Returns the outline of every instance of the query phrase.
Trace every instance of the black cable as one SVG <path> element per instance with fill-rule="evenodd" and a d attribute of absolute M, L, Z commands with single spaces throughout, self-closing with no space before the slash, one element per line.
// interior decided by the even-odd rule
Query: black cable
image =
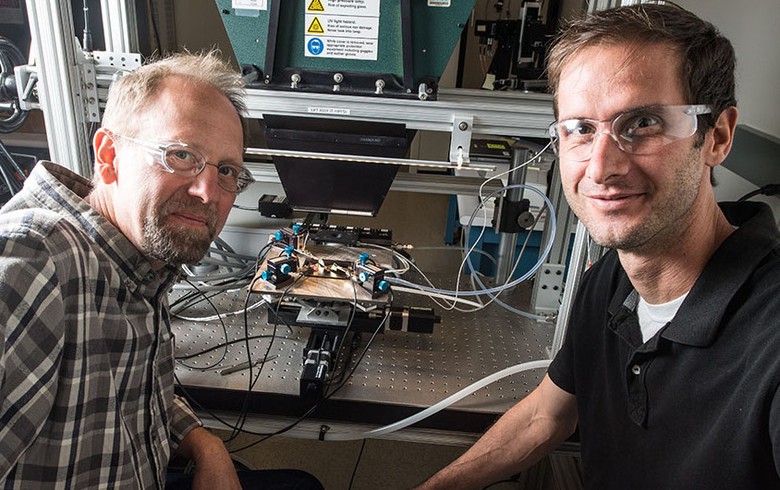
<path fill-rule="evenodd" d="M 772 196 L 780 194 L 780 183 L 773 184 L 769 184 L 748 193 L 738 199 L 738 203 L 749 199 L 759 194 L 768 196 Z"/>
<path fill-rule="evenodd" d="M 236 424 L 236 426 L 231 434 L 225 442 L 229 442 L 236 438 L 242 430 L 245 423 L 248 410 L 249 401 L 253 384 L 253 363 L 251 355 L 251 348 L 249 343 L 248 310 L 247 312 L 249 299 L 252 293 L 252 288 L 259 277 L 255 276 L 249 286 L 245 300 L 245 305 L 243 318 L 244 320 L 244 337 L 248 366 L 248 386 Z M 267 359 L 270 348 L 273 342 L 273 337 L 276 333 L 276 326 L 274 326 L 271 341 L 267 350 L 265 358 L 260 368 L 261 369 Z"/>
<path fill-rule="evenodd" d="M 84 27 L 82 35 L 82 46 L 85 52 L 89 52 L 93 51 L 93 45 L 92 36 L 91 32 L 89 28 L 89 8 L 87 4 L 87 0 L 83 0 L 82 3 L 84 19 Z"/>
<path fill-rule="evenodd" d="M 152 25 L 154 38 L 156 42 L 157 46 L 157 52 L 162 56 L 163 50 L 161 43 L 161 40 L 157 23 L 154 6 L 154 0 L 148 0 L 147 4 L 149 11 L 149 15 Z"/>
<path fill-rule="evenodd" d="M 235 453 L 255 446 L 274 436 L 280 435 L 294 428 L 304 420 L 314 413 L 321 403 L 335 395 L 348 381 L 354 373 L 362 360 L 365 356 L 373 341 L 387 321 L 390 315 L 388 309 L 383 319 L 376 328 L 363 351 L 345 380 L 339 384 L 336 389 L 327 394 L 301 416 L 296 420 L 287 426 L 263 437 L 253 442 L 239 448 L 229 450 L 230 453 Z"/>
<path fill-rule="evenodd" d="M 244 269 L 246 272 L 239 276 L 237 275 L 233 278 L 224 279 L 223 281 L 212 284 L 212 287 L 217 287 L 224 288 L 224 290 L 213 292 L 210 297 L 213 297 L 223 293 L 229 288 L 234 288 L 243 287 L 242 283 L 246 281 L 252 276 L 256 274 L 256 265 L 253 267 L 245 267 Z M 204 300 L 202 296 L 196 292 L 192 291 L 184 294 L 171 303 L 170 307 L 172 311 L 184 303 L 184 305 L 173 314 L 175 316 L 189 308 L 196 305 Z"/>
<path fill-rule="evenodd" d="M 184 395 L 188 402 L 194 404 L 201 411 L 206 413 L 211 417 L 229 429 L 237 430 L 237 427 L 219 417 L 213 412 L 198 401 L 194 396 L 190 394 L 179 379 L 177 375 L 174 373 L 175 382 Z M 247 434 L 261 436 L 267 435 L 267 433 L 259 433 L 246 429 L 242 429 L 241 431 Z"/>
<path fill-rule="evenodd" d="M 253 211 L 257 212 L 259 210 L 255 207 L 242 206 L 237 204 L 233 204 L 232 207 L 236 209 L 249 211 Z"/>
<path fill-rule="evenodd" d="M 346 373 L 347 369 L 347 364 L 352 357 L 355 351 L 362 341 L 362 337 L 360 332 L 354 332 L 349 348 L 345 356 L 345 362 L 338 373 L 333 375 L 336 384 L 341 383 Z"/>
<path fill-rule="evenodd" d="M 18 194 L 18 189 L 16 188 L 15 181 L 12 177 L 8 175 L 8 172 L 1 158 L 0 159 L 0 174 L 2 174 L 2 177 L 11 196 Z"/>
<path fill-rule="evenodd" d="M 184 280 L 192 287 L 197 291 L 201 293 L 205 299 L 216 313 L 219 321 L 222 328 L 225 341 L 224 350 L 221 358 L 215 363 L 205 368 L 192 368 L 195 369 L 209 369 L 219 364 L 225 360 L 227 356 L 228 348 L 227 342 L 229 341 L 228 335 L 227 328 L 225 324 L 219 311 L 214 303 L 200 291 L 196 285 L 192 283 L 189 279 L 185 277 Z M 182 362 L 180 363 L 186 367 L 191 367 Z"/>
<path fill-rule="evenodd" d="M 363 439 L 359 453 L 357 458 L 355 464 L 350 481 L 348 489 L 351 490 L 352 488 L 355 477 L 364 451 L 367 439 Z"/>
<path fill-rule="evenodd" d="M 231 340 L 223 343 L 217 344 L 213 346 L 198 352 L 184 356 L 180 356 L 175 358 L 176 361 L 183 361 L 206 354 L 210 352 L 221 348 L 225 346 L 229 346 L 245 340 L 243 336 L 240 338 Z M 271 335 L 266 334 L 262 335 L 255 335 L 248 338 L 251 340 L 255 340 L 267 338 L 271 337 Z M 196 368 L 192 367 L 192 369 L 200 369 Z M 185 365 L 185 367 L 191 367 L 186 365 Z"/>
<path fill-rule="evenodd" d="M 351 315 L 348 321 L 342 337 L 342 343 L 346 340 L 356 315 L 358 301 L 357 298 L 357 287 L 354 281 L 349 280 L 353 287 L 353 306 Z M 343 350 L 339 348 L 334 364 L 334 375 L 336 369 L 341 363 Z M 349 360 L 349 357 L 345 357 L 344 365 L 342 369 L 342 374 L 337 384 L 341 382 L 343 378 L 343 374 L 346 370 L 346 366 Z M 331 376 L 325 388 L 324 393 L 326 393 L 335 380 L 335 376 Z M 350 351 L 349 355 L 351 356 L 352 352 Z"/>
<path fill-rule="evenodd" d="M 330 378 L 325 388 L 326 395 L 324 396 L 293 423 L 275 432 L 268 434 L 261 434 L 243 429 L 248 415 L 248 404 L 251 393 L 259 379 L 262 368 L 268 358 L 273 341 L 276 336 L 279 322 L 279 313 L 284 297 L 297 282 L 307 275 L 303 269 L 300 275 L 288 286 L 282 294 L 277 304 L 272 339 L 266 351 L 264 359 L 255 377 L 252 372 L 251 352 L 249 344 L 247 307 L 252 288 L 257 279 L 257 275 L 250 284 L 249 291 L 245 300 L 244 317 L 245 335 L 243 340 L 246 342 L 250 383 L 238 418 L 234 426 L 225 422 L 206 409 L 209 414 L 225 426 L 234 429 L 229 438 L 223 442 L 229 442 L 233 440 L 241 433 L 264 436 L 262 438 L 243 447 L 231 450 L 231 454 L 251 447 L 264 441 L 271 437 L 289 431 L 316 411 L 320 404 L 334 395 L 344 386 L 352 376 L 369 349 L 377 335 L 389 318 L 389 308 L 368 342 L 346 379 L 343 379 L 343 375 L 346 370 L 346 363 L 337 382 L 338 386 L 333 390 L 328 392 L 330 385 L 335 381 L 335 375 Z M 353 282 L 354 301 L 351 315 L 342 338 L 346 339 L 356 314 L 357 306 L 357 289 Z M 340 348 L 334 367 L 338 366 L 343 352 Z M 190 398 L 185 389 L 180 386 L 183 392 Z M 202 404 L 193 399 L 198 406 L 202 408 Z M 259 257 L 262 252 L 258 254 L 258 268 L 259 266 Z M 349 354 L 352 355 L 353 348 Z"/>
<path fill-rule="evenodd" d="M 255 272 L 256 277 L 250 283 L 245 301 L 244 316 L 244 327 L 245 333 L 244 338 L 233 341 L 225 342 L 230 344 L 242 341 L 246 341 L 247 353 L 247 358 L 249 362 L 249 375 L 250 383 L 249 387 L 242 411 L 235 425 L 222 419 L 213 412 L 207 408 L 188 392 L 175 373 L 174 374 L 175 381 L 187 400 L 195 405 L 201 410 L 226 427 L 233 430 L 234 434 L 225 442 L 229 441 L 239 433 L 261 436 L 267 436 L 267 433 L 262 433 L 254 432 L 243 428 L 248 410 L 248 399 L 255 382 L 252 381 L 252 370 L 251 353 L 249 340 L 256 338 L 248 335 L 248 320 L 247 311 L 249 298 L 252 292 L 252 288 L 258 277 L 256 274 L 260 264 L 273 243 L 269 243 L 258 252 L 256 263 Z M 267 360 L 269 351 L 273 341 L 272 340 L 266 353 L 263 365 Z M 274 338 L 276 334 L 276 327 L 273 333 L 270 337 Z M 257 377 L 259 379 L 260 370 L 259 369 Z M 269 337 L 266 335 L 260 337 Z"/>
<path fill-rule="evenodd" d="M 12 196 L 16 194 L 21 190 L 23 186 L 22 182 L 25 180 L 26 176 L 4 144 L 0 140 L 0 171 L 9 191 Z"/>
<path fill-rule="evenodd" d="M 252 292 L 252 287 L 259 277 L 257 275 L 250 285 L 245 303 L 244 316 L 245 335 L 247 352 L 247 358 L 249 369 L 249 384 L 240 413 L 239 418 L 236 425 L 238 429 L 233 432 L 224 442 L 229 442 L 235 439 L 242 431 L 248 415 L 249 405 L 252 391 L 254 387 L 259 380 L 261 372 L 268 358 L 272 346 L 277 333 L 279 321 L 279 317 L 278 313 L 284 297 L 296 283 L 304 277 L 303 273 L 291 282 L 283 292 L 277 305 L 271 338 L 256 376 L 253 376 L 253 365 L 248 337 L 248 319 L 247 312 L 248 300 Z"/>

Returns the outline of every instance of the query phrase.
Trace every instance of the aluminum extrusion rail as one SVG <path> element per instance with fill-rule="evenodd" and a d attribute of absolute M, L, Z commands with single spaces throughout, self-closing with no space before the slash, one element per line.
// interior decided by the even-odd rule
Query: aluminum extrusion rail
<path fill-rule="evenodd" d="M 333 118 L 406 124 L 408 128 L 413 129 L 452 132 L 454 119 L 459 116 L 473 116 L 473 133 L 507 136 L 547 138 L 547 127 L 553 122 L 552 97 L 546 94 L 527 94 L 466 89 L 440 90 L 438 100 L 418 101 L 414 100 L 335 94 L 322 94 L 256 89 L 248 89 L 246 100 L 249 116 L 253 118 L 262 118 L 264 114 L 272 114 L 307 117 Z"/>

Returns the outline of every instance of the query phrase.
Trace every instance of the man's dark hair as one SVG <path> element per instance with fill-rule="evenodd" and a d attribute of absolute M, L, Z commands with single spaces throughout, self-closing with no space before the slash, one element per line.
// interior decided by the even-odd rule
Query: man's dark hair
<path fill-rule="evenodd" d="M 717 118 L 723 110 L 736 105 L 735 90 L 735 57 L 734 50 L 729 40 L 722 36 L 716 27 L 677 5 L 666 2 L 666 4 L 642 4 L 594 12 L 571 22 L 560 32 L 549 51 L 547 69 L 549 82 L 554 98 L 555 114 L 558 115 L 557 98 L 561 73 L 566 64 L 583 49 L 594 46 L 628 45 L 640 50 L 651 45 L 664 44 L 671 46 L 680 56 L 680 79 L 688 104 L 706 104 L 712 106 L 712 113 L 700 117 L 700 135 L 713 127 Z"/>

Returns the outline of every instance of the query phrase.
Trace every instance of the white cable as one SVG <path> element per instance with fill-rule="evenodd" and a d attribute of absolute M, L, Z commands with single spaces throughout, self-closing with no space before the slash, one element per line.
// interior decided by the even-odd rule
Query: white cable
<path fill-rule="evenodd" d="M 521 184 L 516 186 L 515 185 L 505 186 L 501 190 L 491 193 L 486 199 L 483 195 L 483 189 L 488 183 L 518 170 L 536 160 L 540 159 L 542 155 L 553 142 L 550 142 L 533 156 L 524 162 L 505 171 L 492 176 L 484 181 L 480 186 L 478 191 L 479 201 L 478 207 L 473 211 L 466 229 L 466 236 L 470 236 L 470 229 L 478 210 L 482 209 L 483 219 L 482 227 L 478 236 L 464 257 L 457 272 L 455 291 L 446 293 L 459 297 L 461 275 L 464 267 L 474 249 L 476 249 L 486 230 L 487 224 L 487 210 L 486 205 L 487 199 L 503 191 L 512 188 L 525 188 L 534 192 L 542 197 L 549 210 L 550 215 L 550 227 L 551 231 L 549 245 L 541 257 L 546 257 L 552 246 L 555 233 L 555 217 L 552 204 L 546 196 L 534 187 Z M 508 278 L 508 282 L 503 285 L 503 289 L 498 289 L 498 292 L 512 287 L 522 281 L 509 282 L 511 275 Z M 540 260 L 528 276 L 529 278 L 541 265 L 544 260 Z"/>
<path fill-rule="evenodd" d="M 412 262 L 403 255 L 396 251 L 390 248 L 375 244 L 367 243 L 359 243 L 360 246 L 363 246 L 376 248 L 391 252 L 400 261 L 405 264 L 407 268 L 414 268 L 427 283 L 433 288 L 435 288 L 433 284 L 424 272 L 413 262 Z M 433 296 L 429 296 L 436 305 L 444 310 L 449 311 L 453 309 L 460 310 L 456 308 L 456 304 L 454 301 L 450 304 L 443 304 L 435 299 Z"/>
<path fill-rule="evenodd" d="M 178 283 L 173 285 L 172 290 L 196 290 L 202 292 L 225 292 L 227 293 L 239 290 L 246 284 L 250 282 L 249 280 L 239 282 L 235 282 L 227 285 L 217 286 L 206 285 L 194 287 L 184 283 Z"/>
<path fill-rule="evenodd" d="M 325 440 L 343 441 L 350 440 L 356 440 L 376 437 L 402 429 L 420 421 L 446 408 L 482 388 L 502 378 L 525 371 L 536 369 L 547 368 L 552 361 L 546 359 L 527 362 L 512 366 L 492 374 L 464 388 L 434 405 L 412 416 L 394 423 L 369 431 L 360 433 L 350 432 L 345 433 L 329 432 L 325 435 Z"/>
<path fill-rule="evenodd" d="M 393 286 L 393 291 L 410 293 L 433 298 L 434 297 L 454 302 L 462 303 L 477 308 L 477 310 L 467 310 L 470 312 L 476 311 L 484 307 L 479 303 L 461 298 L 456 298 L 452 296 L 436 293 L 422 291 L 417 289 L 400 286 Z"/>
<path fill-rule="evenodd" d="M 265 300 L 261 300 L 247 307 L 248 308 L 232 312 L 221 314 L 214 315 L 207 317 L 187 317 L 176 314 L 171 315 L 178 319 L 194 322 L 206 322 L 213 321 L 217 320 L 221 318 L 227 318 L 233 316 L 243 315 L 245 311 L 248 312 L 253 310 L 267 303 Z"/>
<path fill-rule="evenodd" d="M 547 197 L 536 188 L 519 184 L 507 186 L 492 193 L 488 197 L 507 189 L 516 188 L 525 188 L 537 193 L 542 196 L 546 205 L 551 211 L 549 217 L 550 237 L 544 249 L 540 253 L 539 259 L 535 265 L 528 271 L 520 277 L 510 282 L 498 287 L 489 288 L 477 291 L 465 291 L 457 289 L 460 277 L 459 276 L 455 291 L 432 288 L 417 284 L 397 278 L 390 277 L 385 279 L 390 283 L 396 285 L 402 285 L 419 289 L 425 291 L 441 293 L 456 296 L 477 296 L 485 294 L 494 294 L 513 287 L 531 277 L 542 264 L 549 254 L 554 242 L 555 218 L 554 212 L 552 212 L 553 206 Z M 476 208 L 471 218 L 473 218 L 477 212 Z"/>

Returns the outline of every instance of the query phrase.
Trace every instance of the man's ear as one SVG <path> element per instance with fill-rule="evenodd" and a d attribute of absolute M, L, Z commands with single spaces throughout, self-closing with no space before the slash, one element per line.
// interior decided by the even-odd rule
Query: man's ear
<path fill-rule="evenodd" d="M 738 111 L 736 107 L 731 107 L 722 111 L 715 123 L 715 127 L 710 131 L 705 139 L 705 143 L 704 147 L 705 153 L 705 157 L 704 161 L 707 166 L 712 167 L 719 165 L 725 160 L 731 149 L 738 118 Z"/>
<path fill-rule="evenodd" d="M 93 141 L 93 146 L 95 157 L 95 174 L 103 183 L 109 185 L 116 182 L 118 173 L 116 168 L 117 160 L 115 142 L 115 138 L 106 128 L 99 128 L 96 132 Z"/>

